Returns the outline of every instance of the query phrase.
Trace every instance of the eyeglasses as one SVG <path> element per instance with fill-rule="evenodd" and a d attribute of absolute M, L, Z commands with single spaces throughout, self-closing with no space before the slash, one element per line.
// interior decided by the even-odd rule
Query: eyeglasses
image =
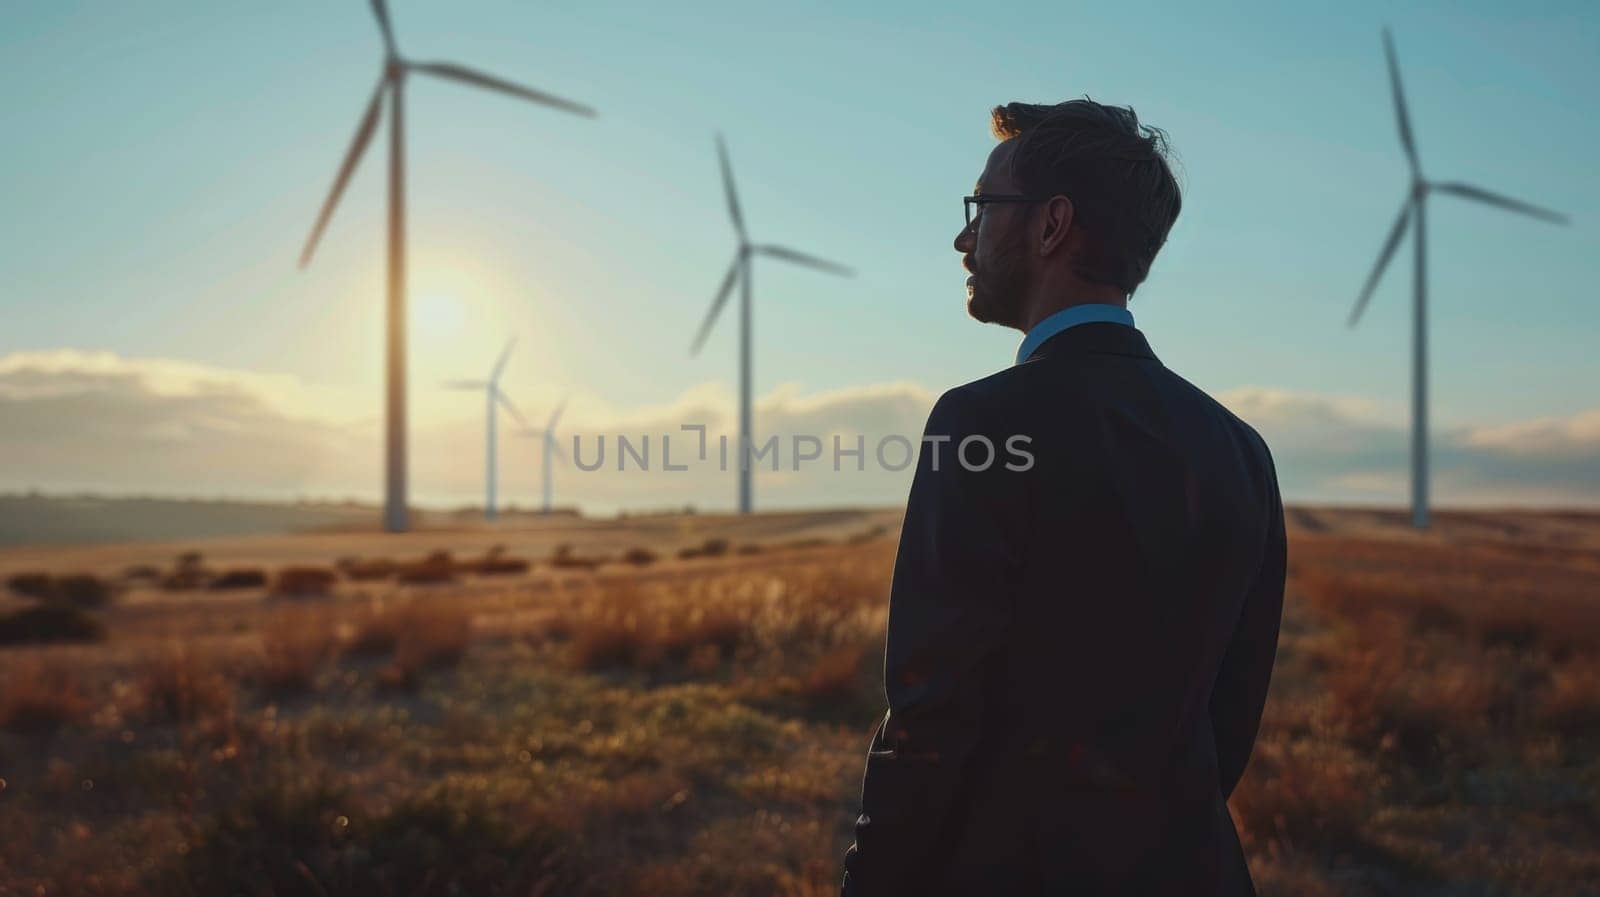
<path fill-rule="evenodd" d="M 1024 203 L 1045 201 L 1040 198 L 1029 197 L 1018 194 L 983 194 L 981 195 L 971 195 L 963 197 L 966 223 L 967 228 L 971 228 L 974 222 L 981 213 L 984 205 L 994 203 Z"/>

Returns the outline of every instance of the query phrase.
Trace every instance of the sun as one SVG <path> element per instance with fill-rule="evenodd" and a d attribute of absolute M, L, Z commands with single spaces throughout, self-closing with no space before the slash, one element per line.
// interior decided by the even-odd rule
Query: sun
<path fill-rule="evenodd" d="M 457 334 L 463 330 L 468 318 L 466 303 L 457 296 L 440 292 L 427 292 L 416 297 L 413 301 L 410 318 L 415 332 L 435 338 L 446 335 Z"/>

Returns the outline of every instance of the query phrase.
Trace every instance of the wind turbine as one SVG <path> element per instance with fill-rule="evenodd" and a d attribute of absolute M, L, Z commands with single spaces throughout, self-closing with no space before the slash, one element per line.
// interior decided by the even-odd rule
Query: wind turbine
<path fill-rule="evenodd" d="M 517 432 L 520 436 L 542 439 L 543 443 L 541 470 L 543 492 L 542 503 L 542 514 L 547 515 L 551 514 L 553 489 L 552 456 L 565 460 L 565 455 L 560 448 L 556 438 L 556 426 L 568 402 L 564 399 L 549 417 L 544 428 L 525 428 Z"/>
<path fill-rule="evenodd" d="M 385 0 L 370 0 L 384 43 L 384 60 L 380 77 L 298 261 L 302 270 L 309 263 L 326 226 L 377 127 L 385 96 L 389 101 L 390 112 L 385 432 L 386 454 L 384 525 L 389 532 L 402 532 L 408 528 L 406 469 L 406 305 L 404 115 L 404 91 L 407 75 L 416 72 L 491 90 L 588 117 L 596 114 L 590 108 L 448 62 L 417 63 L 406 59 L 398 53 Z"/>
<path fill-rule="evenodd" d="M 763 255 L 842 276 L 853 276 L 853 271 L 847 267 L 780 246 L 751 244 L 745 227 L 723 138 L 719 133 L 716 140 L 728 208 L 738 239 L 738 245 L 734 258 L 691 347 L 691 355 L 697 355 L 718 315 L 729 297 L 736 282 L 741 286 L 739 360 L 739 465 L 738 498 L 740 514 L 749 514 L 752 509 L 752 466 L 748 453 L 752 446 L 751 429 L 752 360 L 751 355 L 751 258 L 756 255 Z"/>
<path fill-rule="evenodd" d="M 448 381 L 443 384 L 446 388 L 462 390 L 485 390 L 486 404 L 486 519 L 492 521 L 496 518 L 497 440 L 497 414 L 499 406 L 503 406 L 519 423 L 525 426 L 527 422 L 499 387 L 499 379 L 507 362 L 515 340 L 508 341 L 492 370 L 488 380 L 466 380 Z"/>
<path fill-rule="evenodd" d="M 1383 38 L 1401 142 L 1409 162 L 1411 183 L 1397 218 L 1348 320 L 1348 327 L 1356 324 L 1410 223 L 1414 229 L 1413 336 L 1411 469 L 1412 487 L 1412 523 L 1415 528 L 1424 529 L 1429 525 L 1428 489 L 1427 358 L 1426 306 L 1427 281 L 1425 220 L 1426 202 L 1431 192 L 1439 192 L 1477 201 L 1558 224 L 1567 224 L 1568 218 L 1564 215 L 1460 182 L 1432 182 L 1423 176 L 1410 124 L 1391 35 L 1385 27 Z"/>

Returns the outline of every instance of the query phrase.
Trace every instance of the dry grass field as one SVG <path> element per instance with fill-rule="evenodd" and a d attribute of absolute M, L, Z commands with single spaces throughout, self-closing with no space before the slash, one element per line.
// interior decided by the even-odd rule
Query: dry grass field
<path fill-rule="evenodd" d="M 570 518 L 384 536 L 356 531 L 163 543 L 0 549 L 0 577 L 14 587 L 0 602 L 0 895 L 586 895 L 835 895 L 868 738 L 882 705 L 879 665 L 897 514 L 842 511 L 738 519 L 691 514 L 605 521 Z M 1291 510 L 1291 580 L 1277 675 L 1255 757 L 1233 805 L 1264 895 L 1600 894 L 1600 514 L 1445 513 L 1427 536 L 1407 531 L 1399 514 L 1304 508 Z"/>

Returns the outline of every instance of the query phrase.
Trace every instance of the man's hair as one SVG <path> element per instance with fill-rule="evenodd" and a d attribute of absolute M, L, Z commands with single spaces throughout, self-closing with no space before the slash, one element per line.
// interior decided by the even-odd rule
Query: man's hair
<path fill-rule="evenodd" d="M 1103 105 L 1086 97 L 1051 105 L 1014 102 L 992 109 L 992 130 L 997 140 L 1017 139 L 1010 161 L 1010 174 L 1024 195 L 1043 197 L 1066 195 L 1074 205 L 1074 225 L 1082 224 L 1085 242 L 1073 261 L 1074 272 L 1088 281 L 1116 286 L 1130 295 L 1143 282 L 1181 207 L 1181 192 L 1168 164 L 1169 148 L 1166 132 L 1140 123 L 1133 109 Z"/>

